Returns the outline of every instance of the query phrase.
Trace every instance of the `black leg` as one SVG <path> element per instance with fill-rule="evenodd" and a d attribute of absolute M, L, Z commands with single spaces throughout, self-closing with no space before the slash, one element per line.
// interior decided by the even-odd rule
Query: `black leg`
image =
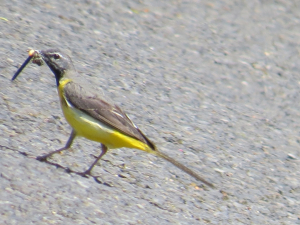
<path fill-rule="evenodd" d="M 108 148 L 103 144 L 101 144 L 102 153 L 101 151 L 101 153 L 89 168 L 89 169 L 82 173 L 81 174 L 82 176 L 91 175 L 91 171 L 93 168 L 102 157 L 103 156 L 105 155 L 108 150 Z"/>
<path fill-rule="evenodd" d="M 37 160 L 42 161 L 46 161 L 48 157 L 52 156 L 53 154 L 61 152 L 61 151 L 69 149 L 73 142 L 76 136 L 76 133 L 73 129 L 71 133 L 71 134 L 65 146 L 65 147 L 59 149 L 51 152 L 47 154 L 40 156 L 36 157 Z"/>

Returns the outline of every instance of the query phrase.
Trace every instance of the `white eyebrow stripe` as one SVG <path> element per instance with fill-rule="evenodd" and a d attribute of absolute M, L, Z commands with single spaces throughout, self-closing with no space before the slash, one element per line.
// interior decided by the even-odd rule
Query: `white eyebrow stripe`
<path fill-rule="evenodd" d="M 57 55 L 61 58 L 63 58 L 63 55 L 61 53 L 57 52 L 51 52 L 50 55 L 52 56 Z"/>

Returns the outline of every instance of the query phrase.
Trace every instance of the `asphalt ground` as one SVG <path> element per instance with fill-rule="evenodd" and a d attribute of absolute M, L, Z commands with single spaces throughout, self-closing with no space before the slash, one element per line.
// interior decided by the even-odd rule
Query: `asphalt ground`
<path fill-rule="evenodd" d="M 0 224 L 300 224 L 299 142 L 300 122 L 299 82 L 300 60 L 300 5 L 298 1 L 229 1 L 154 1 L 88 1 L 2 0 L 0 14 L 0 155 Z M 100 144 L 77 138 L 71 150 L 51 158 L 53 165 L 36 161 L 35 157 L 64 146 L 71 131 L 60 110 L 54 77 L 46 66 L 39 67 L 30 63 L 15 81 L 11 81 L 12 76 L 27 57 L 28 48 L 38 49 L 61 48 L 69 53 L 84 83 L 99 94 L 122 107 L 149 138 L 154 141 L 160 150 L 188 166 L 216 185 L 216 189 L 208 188 L 167 162 L 138 150 L 126 149 L 111 150 L 93 171 L 94 177 L 84 178 L 66 169 L 83 172 L 100 152 Z"/>

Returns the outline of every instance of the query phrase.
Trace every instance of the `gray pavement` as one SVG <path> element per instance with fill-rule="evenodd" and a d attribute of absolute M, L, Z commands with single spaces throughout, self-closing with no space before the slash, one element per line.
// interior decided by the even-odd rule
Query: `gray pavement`
<path fill-rule="evenodd" d="M 11 1 L 1 0 L 0 5 L 0 107 L 0 224 L 300 224 L 300 184 L 299 180 L 300 140 L 300 96 L 299 92 L 300 50 L 300 3 L 296 1 L 191 1 L 120 1 L 49 1 L 37 0 Z M 27 48 L 39 49 L 60 48 L 68 51 L 85 83 L 100 94 L 120 105 L 147 136 L 155 142 L 159 149 L 190 167 L 216 185 L 216 189 L 207 188 L 170 164 L 156 157 L 137 150 L 127 149 L 111 150 L 92 172 L 99 179 L 86 178 L 67 172 L 64 167 L 80 172 L 86 169 L 100 151 L 99 144 L 82 139 L 77 139 L 71 151 L 53 157 L 51 161 L 58 166 L 38 162 L 34 157 L 62 147 L 65 143 L 71 130 L 60 110 L 54 78 L 49 69 L 30 64 L 14 83 L 10 80 L 14 73 L 27 57 Z"/>

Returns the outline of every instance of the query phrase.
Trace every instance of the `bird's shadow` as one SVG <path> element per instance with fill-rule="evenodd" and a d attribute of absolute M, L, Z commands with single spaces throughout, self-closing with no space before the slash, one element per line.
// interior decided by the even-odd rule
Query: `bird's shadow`
<path fill-rule="evenodd" d="M 65 167 L 57 163 L 46 160 L 44 160 L 42 161 L 37 159 L 37 157 L 32 156 L 25 152 L 18 151 L 20 154 L 26 157 L 35 159 L 40 162 L 43 163 L 45 163 L 56 167 L 61 169 L 65 172 L 69 174 L 75 174 L 83 177 L 86 178 L 92 177 L 96 183 L 105 185 L 111 187 L 115 186 L 111 184 L 101 180 L 100 176 L 96 176 L 91 174 L 87 174 L 80 172 L 75 171 L 67 167 Z"/>
<path fill-rule="evenodd" d="M 57 163 L 51 162 L 47 160 L 43 161 L 38 160 L 38 161 L 49 164 L 50 165 L 55 166 L 57 168 L 63 169 L 66 173 L 73 174 L 75 174 L 83 177 L 86 178 L 92 177 L 97 183 L 109 186 L 113 186 L 105 182 L 100 180 L 100 176 L 95 176 L 90 174 L 88 175 L 84 173 L 78 172 L 75 171 L 67 167 L 65 167 Z"/>

